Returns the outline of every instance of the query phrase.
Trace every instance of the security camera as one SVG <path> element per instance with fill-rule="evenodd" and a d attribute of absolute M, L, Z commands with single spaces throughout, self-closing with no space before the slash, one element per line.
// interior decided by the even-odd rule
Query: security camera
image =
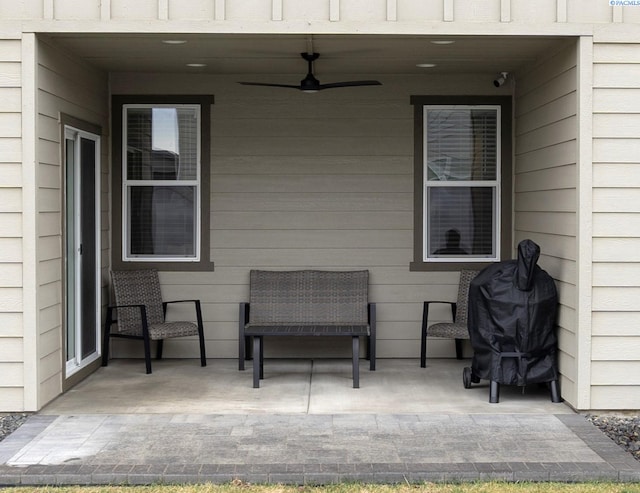
<path fill-rule="evenodd" d="M 494 79 L 493 83 L 495 87 L 500 87 L 505 83 L 508 76 L 508 72 L 500 72 L 500 73 L 496 79 Z"/>

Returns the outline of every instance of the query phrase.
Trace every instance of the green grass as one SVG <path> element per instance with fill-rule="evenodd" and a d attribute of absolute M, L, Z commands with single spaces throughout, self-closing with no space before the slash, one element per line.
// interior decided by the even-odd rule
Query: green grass
<path fill-rule="evenodd" d="M 1 493 L 199 493 L 640 493 L 640 484 L 632 483 L 555 483 L 551 482 L 537 483 L 520 482 L 516 483 L 494 482 L 449 483 L 436 483 L 389 485 L 359 484 L 341 484 L 322 486 L 255 485 L 245 484 L 240 481 L 228 484 L 218 485 L 207 484 L 201 485 L 164 485 L 142 486 L 100 486 L 56 487 L 49 486 L 35 487 L 17 487 L 3 488 Z"/>

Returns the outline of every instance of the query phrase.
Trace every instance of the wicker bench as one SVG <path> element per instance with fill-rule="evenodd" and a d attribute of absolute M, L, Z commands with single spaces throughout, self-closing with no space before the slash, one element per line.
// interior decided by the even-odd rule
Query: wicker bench
<path fill-rule="evenodd" d="M 368 303 L 368 271 L 325 271 L 315 270 L 281 271 L 251 270 L 250 275 L 250 302 L 240 303 L 239 318 L 239 370 L 245 370 L 245 359 L 253 358 L 253 387 L 258 388 L 263 375 L 264 337 L 291 336 L 299 337 L 338 336 L 352 338 L 352 360 L 353 388 L 359 388 L 359 342 L 361 337 L 368 341 L 367 351 L 371 370 L 375 370 L 375 303 Z M 252 356 L 250 349 L 251 343 L 253 347 Z"/>

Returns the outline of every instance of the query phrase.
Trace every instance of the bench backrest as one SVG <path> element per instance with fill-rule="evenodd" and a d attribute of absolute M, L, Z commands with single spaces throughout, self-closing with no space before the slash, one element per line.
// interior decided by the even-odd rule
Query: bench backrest
<path fill-rule="evenodd" d="M 368 283 L 368 271 L 323 271 L 315 270 L 279 271 L 251 270 L 250 275 L 250 320 L 252 324 L 330 324 L 362 325 L 367 324 Z"/>

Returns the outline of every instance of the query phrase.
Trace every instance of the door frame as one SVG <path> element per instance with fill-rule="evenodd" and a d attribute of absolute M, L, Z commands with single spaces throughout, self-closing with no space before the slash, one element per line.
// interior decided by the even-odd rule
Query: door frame
<path fill-rule="evenodd" d="M 101 127 L 68 115 L 61 114 L 60 120 L 61 142 L 60 148 L 61 156 L 61 184 L 62 196 L 61 210 L 63 257 L 61 274 L 62 284 L 62 347 L 63 391 L 67 390 L 73 386 L 100 367 L 101 361 L 101 349 L 102 332 L 101 328 L 102 312 L 101 239 L 101 210 L 100 205 L 101 185 L 101 151 L 103 136 Z M 96 330 L 96 351 L 74 368 L 67 365 L 67 328 L 68 324 L 67 309 L 67 270 L 68 264 L 66 240 L 69 226 L 66 219 L 67 209 L 67 186 L 66 147 L 67 131 L 71 131 L 80 137 L 84 136 L 96 141 L 96 157 L 94 182 L 95 198 L 95 280 L 96 312 L 95 316 Z"/>

